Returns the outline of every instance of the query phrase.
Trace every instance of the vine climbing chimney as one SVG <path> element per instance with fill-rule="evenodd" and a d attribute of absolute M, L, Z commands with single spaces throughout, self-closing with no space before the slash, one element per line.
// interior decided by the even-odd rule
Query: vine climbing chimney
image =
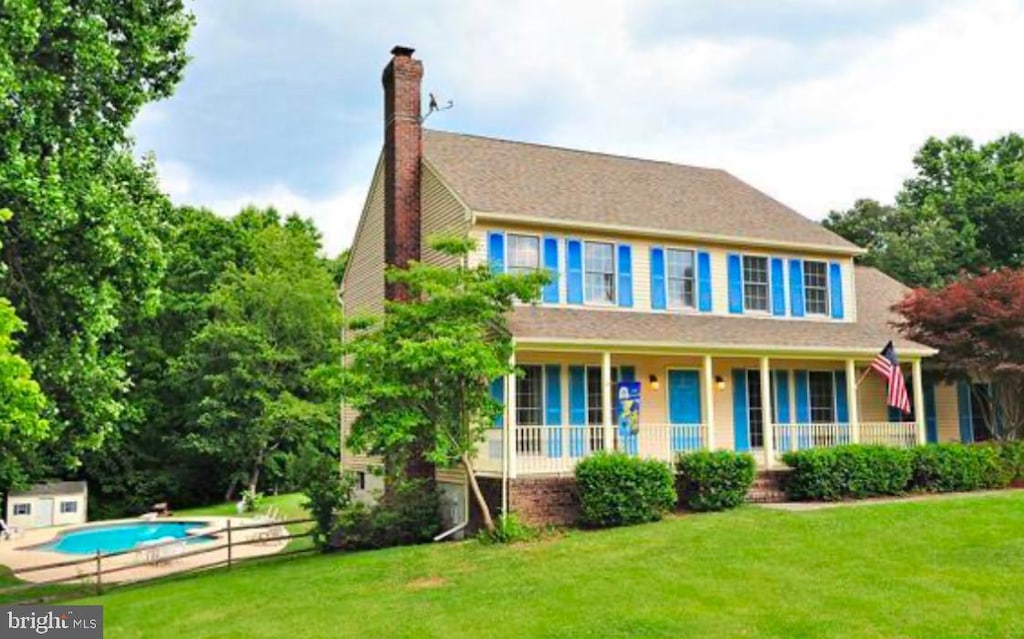
<path fill-rule="evenodd" d="M 382 79 L 385 98 L 384 165 L 385 215 L 385 264 L 405 269 L 411 260 L 420 260 L 421 234 L 421 213 L 420 184 L 422 147 L 421 106 L 421 82 L 423 74 L 422 62 L 412 58 L 413 48 L 396 46 L 391 50 L 392 58 L 384 70 Z M 402 285 L 387 283 L 385 291 L 386 299 L 394 301 L 404 301 L 408 294 Z"/>

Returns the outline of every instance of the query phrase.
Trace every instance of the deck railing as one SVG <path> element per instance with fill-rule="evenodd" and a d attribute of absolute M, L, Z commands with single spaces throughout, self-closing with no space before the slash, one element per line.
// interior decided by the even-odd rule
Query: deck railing
<path fill-rule="evenodd" d="M 777 459 L 787 452 L 811 448 L 825 448 L 854 443 L 903 447 L 909 447 L 917 444 L 917 428 L 914 422 L 861 422 L 855 427 L 849 423 L 773 423 L 774 448 Z"/>
<path fill-rule="evenodd" d="M 603 450 L 617 450 L 641 457 L 671 462 L 679 453 L 707 448 L 707 427 L 703 424 L 642 423 L 636 434 L 621 436 L 616 426 L 607 440 L 604 426 L 587 425 L 543 426 L 518 426 L 514 433 L 515 452 L 514 457 L 514 469 L 508 469 L 516 474 L 558 474 L 571 473 L 579 460 Z M 475 466 L 478 471 L 494 474 L 502 472 L 504 465 L 504 433 L 502 429 L 490 429 L 479 449 Z"/>

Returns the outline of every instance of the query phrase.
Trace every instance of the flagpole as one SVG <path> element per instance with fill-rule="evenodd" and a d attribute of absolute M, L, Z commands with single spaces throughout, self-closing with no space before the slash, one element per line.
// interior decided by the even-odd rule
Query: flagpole
<path fill-rule="evenodd" d="M 864 371 L 857 380 L 855 386 L 855 387 L 859 387 L 859 386 L 871 370 L 871 366 L 867 366 Z"/>

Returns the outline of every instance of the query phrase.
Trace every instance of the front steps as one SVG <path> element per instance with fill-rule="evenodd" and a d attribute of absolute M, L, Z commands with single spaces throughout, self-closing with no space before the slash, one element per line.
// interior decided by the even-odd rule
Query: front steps
<path fill-rule="evenodd" d="M 782 485 L 790 470 L 758 470 L 753 484 L 747 496 L 747 501 L 751 503 L 781 503 L 787 501 Z"/>

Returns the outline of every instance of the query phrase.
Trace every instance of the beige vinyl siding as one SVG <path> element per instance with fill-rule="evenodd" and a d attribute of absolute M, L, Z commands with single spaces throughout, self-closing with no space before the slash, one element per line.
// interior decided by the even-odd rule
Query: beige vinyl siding
<path fill-rule="evenodd" d="M 871 372 L 863 379 L 858 390 L 859 404 L 859 414 L 861 422 L 888 422 L 887 389 L 885 381 L 878 373 Z M 858 375 L 863 374 L 863 367 L 858 367 Z"/>
<path fill-rule="evenodd" d="M 468 231 L 468 211 L 430 167 L 425 164 L 422 171 L 421 192 L 421 254 L 423 262 L 440 266 L 456 266 L 456 259 L 433 250 L 430 246 L 431 238 L 439 236 L 464 236 Z"/>
<path fill-rule="evenodd" d="M 651 311 L 650 252 L 652 247 L 708 252 L 711 264 L 712 296 L 712 314 L 729 316 L 727 254 L 734 253 L 778 257 L 784 259 L 784 288 L 786 296 L 787 316 L 776 317 L 768 313 L 747 313 L 746 317 L 758 316 L 780 321 L 837 322 L 829 317 L 813 317 L 795 318 L 788 316 L 789 304 L 788 259 L 808 259 L 840 263 L 842 270 L 844 321 L 851 322 L 856 320 L 853 260 L 847 256 L 838 255 L 826 256 L 800 255 L 782 251 L 746 248 L 738 246 L 713 246 L 674 243 L 642 238 L 584 233 L 567 233 L 563 230 L 554 231 L 538 227 L 501 227 L 477 224 L 468 231 L 476 243 L 476 251 L 471 257 L 471 263 L 476 264 L 487 262 L 487 238 L 489 230 L 554 237 L 559 240 L 559 306 L 566 306 L 566 238 L 631 245 L 632 251 L 633 306 L 630 311 Z M 669 309 L 663 312 L 694 313 L 694 309 Z M 599 306 L 605 310 L 609 306 Z"/>
<path fill-rule="evenodd" d="M 938 442 L 960 442 L 958 395 L 956 384 L 935 384 L 935 400 L 938 437 Z"/>

